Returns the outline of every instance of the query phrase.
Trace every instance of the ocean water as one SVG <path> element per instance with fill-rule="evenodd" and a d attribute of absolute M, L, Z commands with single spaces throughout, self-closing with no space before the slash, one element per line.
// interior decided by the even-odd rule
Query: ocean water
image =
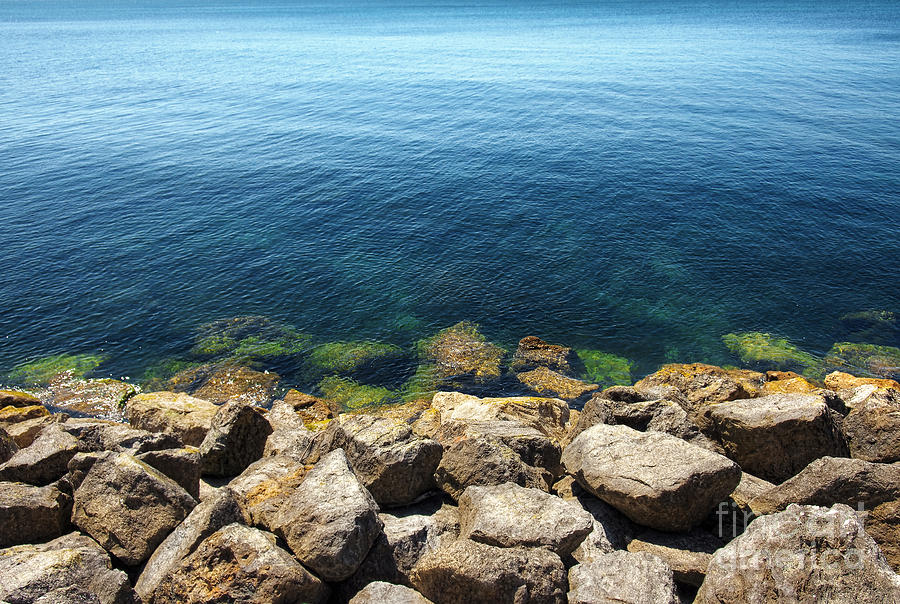
<path fill-rule="evenodd" d="M 158 359 L 185 353 L 197 324 L 222 317 L 260 313 L 292 324 L 321 340 L 374 338 L 405 346 L 459 320 L 475 320 L 490 339 L 510 347 L 525 334 L 634 359 L 638 376 L 668 360 L 736 363 L 720 337 L 734 331 L 770 331 L 817 355 L 845 337 L 842 314 L 869 309 L 900 310 L 900 7 L 896 1 L 809 1 L 377 2 L 0 0 L 0 373 L 26 360 L 59 353 L 105 351 L 103 374 L 137 376 Z"/>

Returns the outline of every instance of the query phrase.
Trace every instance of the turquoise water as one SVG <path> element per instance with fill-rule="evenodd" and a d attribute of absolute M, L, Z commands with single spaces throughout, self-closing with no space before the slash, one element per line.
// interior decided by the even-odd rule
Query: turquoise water
<path fill-rule="evenodd" d="M 720 336 L 733 331 L 760 330 L 782 335 L 816 355 L 848 336 L 840 316 L 865 309 L 900 309 L 900 2 L 239 2 L 80 2 L 0 0 L 0 371 L 51 353 L 104 351 L 112 357 L 100 373 L 139 376 L 153 361 L 186 352 L 197 324 L 228 315 L 264 314 L 289 323 L 321 340 L 375 338 L 404 346 L 462 319 L 477 321 L 489 338 L 507 346 L 530 333 L 570 345 L 604 350 L 635 360 L 637 375 L 667 360 L 735 363 Z"/>

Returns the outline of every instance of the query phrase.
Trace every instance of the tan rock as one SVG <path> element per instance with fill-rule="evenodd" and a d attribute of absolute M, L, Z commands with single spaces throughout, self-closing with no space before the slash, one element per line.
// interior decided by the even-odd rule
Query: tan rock
<path fill-rule="evenodd" d="M 826 376 L 825 381 L 825 387 L 836 391 L 841 390 L 852 389 L 864 385 L 873 385 L 880 388 L 888 388 L 900 390 L 900 384 L 896 380 L 873 378 L 859 377 L 839 371 L 835 371 Z"/>
<path fill-rule="evenodd" d="M 209 401 L 193 397 L 183 393 L 165 392 L 152 392 L 154 393 L 139 394 L 128 401 L 126 409 L 127 417 L 132 426 L 152 432 L 162 432 L 176 435 L 187 445 L 199 447 L 210 428 L 213 419 L 219 407 Z"/>
<path fill-rule="evenodd" d="M 566 402 L 555 398 L 519 397 L 482 398 L 457 392 L 439 392 L 433 397 L 432 408 L 439 412 L 441 424 L 450 421 L 478 421 L 513 420 L 534 428 L 552 438 L 559 440 L 565 437 L 569 415 L 569 408 Z"/>
<path fill-rule="evenodd" d="M 545 367 L 539 367 L 530 371 L 518 373 L 516 377 L 523 384 L 539 394 L 557 397 L 569 401 L 576 400 L 599 388 L 598 384 L 590 384 L 577 379 L 571 378 Z"/>

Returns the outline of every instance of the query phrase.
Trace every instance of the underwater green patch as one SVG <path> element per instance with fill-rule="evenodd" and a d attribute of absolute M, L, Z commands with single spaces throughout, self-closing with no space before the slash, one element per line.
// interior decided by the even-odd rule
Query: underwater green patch
<path fill-rule="evenodd" d="M 166 358 L 152 365 L 146 369 L 139 383 L 142 390 L 148 392 L 168 390 L 168 381 L 181 372 L 198 367 L 203 363 L 179 358 Z"/>
<path fill-rule="evenodd" d="M 416 351 L 419 358 L 434 364 L 440 377 L 468 375 L 481 380 L 499 378 L 501 361 L 505 353 L 504 349 L 488 341 L 480 332 L 476 324 L 468 321 L 463 321 L 440 331 L 432 337 L 423 339 L 417 342 Z"/>
<path fill-rule="evenodd" d="M 56 377 L 64 373 L 74 378 L 82 378 L 95 369 L 107 359 L 106 355 L 98 354 L 61 354 L 43 358 L 20 365 L 13 369 L 7 376 L 12 383 L 38 386 L 47 385 Z"/>
<path fill-rule="evenodd" d="M 864 343 L 840 342 L 834 344 L 826 355 L 825 360 L 826 364 L 842 368 L 849 368 L 876 376 L 892 379 L 900 379 L 900 348 L 889 346 Z"/>
<path fill-rule="evenodd" d="M 626 358 L 597 350 L 583 349 L 577 349 L 575 351 L 585 368 L 582 378 L 603 388 L 615 385 L 632 385 L 632 380 L 631 370 L 633 366 L 633 362 Z"/>
<path fill-rule="evenodd" d="M 207 360 L 228 360 L 251 364 L 270 363 L 291 358 L 295 358 L 306 353 L 311 345 L 312 338 L 287 324 L 273 321 L 265 316 L 242 316 L 228 319 L 221 319 L 198 327 L 195 339 L 195 343 L 190 352 L 191 356 Z"/>
<path fill-rule="evenodd" d="M 438 375 L 437 370 L 432 364 L 422 364 L 417 367 L 415 373 L 400 387 L 400 397 L 403 402 L 408 402 L 421 399 L 432 398 L 439 388 L 441 381 Z"/>
<path fill-rule="evenodd" d="M 334 376 L 330 376 L 321 380 L 317 386 L 323 397 L 338 404 L 347 412 L 369 406 L 383 405 L 397 402 L 398 398 L 396 393 L 384 387 L 364 385 L 351 379 Z"/>
<path fill-rule="evenodd" d="M 194 356 L 202 358 L 209 358 L 226 355 L 238 347 L 239 343 L 237 340 L 220 334 L 214 334 L 201 339 L 191 348 L 190 353 Z"/>
<path fill-rule="evenodd" d="M 323 344 L 314 348 L 304 362 L 304 372 L 309 379 L 314 379 L 326 375 L 353 375 L 365 370 L 374 368 L 379 365 L 392 362 L 402 356 L 402 349 L 395 345 L 374 341 L 365 341 L 345 342 L 341 341 Z"/>
<path fill-rule="evenodd" d="M 768 333 L 760 332 L 740 332 L 723 335 L 722 340 L 731 352 L 737 356 L 745 363 L 756 363 L 769 364 L 781 367 L 792 366 L 811 368 L 821 364 L 821 359 L 802 350 L 788 340 Z"/>

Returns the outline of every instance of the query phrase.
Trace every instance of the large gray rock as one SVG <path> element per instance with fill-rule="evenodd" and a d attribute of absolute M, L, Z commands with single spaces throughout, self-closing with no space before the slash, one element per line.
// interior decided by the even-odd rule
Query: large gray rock
<path fill-rule="evenodd" d="M 671 568 L 676 581 L 697 587 L 701 585 L 713 554 L 724 545 L 721 540 L 704 531 L 695 529 L 689 533 L 666 533 L 653 530 L 642 532 L 628 544 L 628 552 L 644 552 L 660 558 Z"/>
<path fill-rule="evenodd" d="M 573 552 L 593 529 L 593 517 L 577 503 L 564 500 L 539 490 L 521 487 L 512 483 L 502 485 L 482 487 L 477 486 L 467 487 L 459 501 L 459 512 L 461 536 L 479 542 L 502 547 L 543 547 L 551 550 L 562 558 Z"/>
<path fill-rule="evenodd" d="M 440 461 L 443 449 L 439 443 L 431 439 L 416 436 L 405 422 L 393 419 L 363 415 L 345 415 L 333 420 L 326 429 L 325 446 L 328 450 L 342 448 L 359 479 L 372 495 L 377 503 L 384 506 L 397 506 L 410 504 L 425 493 L 436 488 L 434 473 Z"/>
<path fill-rule="evenodd" d="M 841 427 L 848 441 L 850 452 L 853 457 L 868 461 L 888 463 L 900 461 L 900 407 L 900 390 L 881 388 L 873 391 L 856 403 L 844 420 Z"/>
<path fill-rule="evenodd" d="M 0 601 L 12 604 L 31 604 L 37 602 L 56 604 L 71 602 L 80 595 L 90 597 L 89 602 L 103 604 L 133 604 L 134 595 L 125 572 L 113 570 L 109 556 L 98 544 L 88 537 L 75 532 L 46 543 L 38 545 L 22 545 L 0 550 Z"/>
<path fill-rule="evenodd" d="M 236 476 L 245 470 L 249 465 L 262 457 L 266 441 L 272 430 L 264 414 L 259 408 L 249 404 L 235 401 L 226 403 L 220 407 L 213 419 L 210 429 L 200 446 L 202 474 L 225 477 Z"/>
<path fill-rule="evenodd" d="M 62 429 L 60 424 L 53 423 L 46 426 L 31 445 L 16 452 L 7 462 L 0 466 L 0 481 L 21 482 L 37 485 L 46 485 L 59 479 L 66 473 L 68 464 L 74 455 L 84 448 L 78 439 Z"/>
<path fill-rule="evenodd" d="M 846 445 L 837 427 L 824 397 L 818 394 L 776 394 L 753 399 L 744 399 L 708 405 L 703 411 L 708 431 L 718 439 L 727 455 L 747 471 L 761 478 L 778 483 L 790 478 L 816 459 L 825 456 L 847 456 Z"/>
<path fill-rule="evenodd" d="M 0 426 L 0 464 L 2 464 L 9 460 L 19 449 L 19 448 L 11 436 Z"/>
<path fill-rule="evenodd" d="M 346 579 L 356 571 L 369 551 L 382 528 L 382 523 L 377 514 L 377 504 L 352 471 L 343 450 L 336 449 L 323 457 L 282 505 L 274 520 L 276 531 L 286 542 L 297 559 L 327 581 L 338 581 Z"/>
<path fill-rule="evenodd" d="M 95 539 L 108 551 L 125 564 L 133 566 L 144 562 L 164 539 L 194 508 L 196 501 L 174 481 L 128 454 L 120 453 L 99 459 L 92 466 L 75 492 L 72 519 L 75 525 Z"/>
<path fill-rule="evenodd" d="M 640 432 L 624 426 L 596 425 L 579 435 L 563 452 L 563 462 L 568 470 L 586 490 L 615 507 L 638 524 L 667 531 L 685 531 L 700 523 L 716 504 L 726 498 L 739 483 L 741 472 L 738 466 L 726 458 L 667 434 L 656 432 Z"/>
<path fill-rule="evenodd" d="M 603 555 L 593 562 L 577 565 L 570 568 L 568 576 L 570 589 L 568 596 L 568 604 L 678 604 L 679 602 L 671 569 L 658 557 L 645 553 L 635 553 L 619 551 Z"/>
<path fill-rule="evenodd" d="M 194 552 L 180 562 L 161 582 L 147 604 L 197 604 L 215 602 L 239 602 L 249 604 L 291 603 L 296 602 L 320 603 L 327 600 L 329 591 L 327 586 L 310 573 L 287 552 L 277 545 L 274 535 L 235 523 L 225 526 L 202 541 Z"/>
<path fill-rule="evenodd" d="M 321 442 L 326 434 L 322 431 L 314 432 L 306 428 L 300 415 L 296 412 L 291 404 L 285 401 L 276 401 L 269 412 L 267 418 L 273 430 L 267 439 L 263 453 L 263 457 L 274 456 L 285 456 L 292 457 L 302 464 L 314 464 L 319 458 L 322 451 Z"/>
<path fill-rule="evenodd" d="M 228 484 L 229 489 L 233 492 L 246 522 L 273 532 L 276 525 L 275 518 L 288 497 L 290 497 L 306 476 L 311 467 L 300 463 L 292 457 L 276 456 L 274 457 L 265 457 L 254 463 Z"/>
<path fill-rule="evenodd" d="M 136 455 L 137 459 L 156 469 L 176 482 L 195 499 L 199 500 L 199 487 L 201 470 L 199 450 L 192 447 L 179 448 L 150 451 Z"/>
<path fill-rule="evenodd" d="M 465 602 L 490 604 L 504 602 L 527 603 L 550 603 L 559 604 L 565 602 L 566 582 L 566 572 L 562 562 L 556 554 L 541 548 L 500 548 L 465 539 L 459 539 L 425 555 L 414 568 L 411 578 L 414 588 L 430 600 L 438 604 Z"/>
<path fill-rule="evenodd" d="M 417 592 L 409 587 L 378 581 L 371 583 L 361 590 L 350 600 L 350 604 L 431 604 L 431 601 L 427 599 Z"/>
<path fill-rule="evenodd" d="M 134 428 L 125 424 L 98 419 L 78 418 L 72 418 L 60 424 L 60 428 L 78 439 L 82 444 L 82 449 L 88 451 L 108 451 L 125 452 L 135 455 L 151 451 L 178 448 L 182 446 L 180 439 L 172 434 L 154 433 Z"/>
<path fill-rule="evenodd" d="M 132 427 L 153 432 L 160 432 L 175 435 L 186 445 L 199 447 L 210 428 L 213 418 L 218 410 L 218 406 L 206 400 L 195 398 L 184 393 L 166 392 L 154 392 L 136 395 L 128 401 L 126 407 L 126 415 Z"/>
<path fill-rule="evenodd" d="M 69 517 L 71 506 L 71 499 L 54 485 L 38 487 L 22 483 L 0 482 L 0 548 L 19 544 L 44 542 L 62 535 L 69 529 Z"/>
<path fill-rule="evenodd" d="M 179 566 L 186 557 L 193 553 L 202 541 L 223 527 L 242 520 L 241 512 L 232 492 L 228 488 L 219 489 L 215 496 L 199 504 L 185 519 L 156 549 L 145 565 L 135 585 L 135 591 L 142 599 L 149 601 L 153 593 L 170 573 Z"/>
<path fill-rule="evenodd" d="M 892 571 L 872 538 L 865 532 L 861 521 L 850 507 L 838 504 L 829 509 L 813 506 L 792 505 L 783 512 L 758 518 L 751 523 L 745 532 L 715 554 L 707 569 L 707 574 L 695 601 L 700 604 L 756 603 L 780 601 L 830 603 L 856 602 L 862 604 L 900 602 L 900 577 Z"/>

